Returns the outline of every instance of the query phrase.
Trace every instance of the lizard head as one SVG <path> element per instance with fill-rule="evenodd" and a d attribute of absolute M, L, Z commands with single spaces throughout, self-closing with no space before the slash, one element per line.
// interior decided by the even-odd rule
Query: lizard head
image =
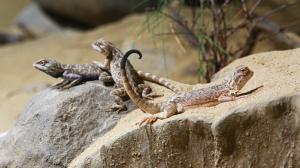
<path fill-rule="evenodd" d="M 230 88 L 234 89 L 239 90 L 244 87 L 244 86 L 253 75 L 253 71 L 252 71 L 246 66 L 243 65 L 236 67 L 235 71 L 232 74 L 227 82 Z"/>
<path fill-rule="evenodd" d="M 107 57 L 107 59 L 111 59 L 113 50 L 115 48 L 112 43 L 109 42 L 102 38 L 101 38 L 97 40 L 91 44 L 92 48 L 101 53 Z"/>
<path fill-rule="evenodd" d="M 43 72 L 44 72 L 49 75 L 56 78 L 60 77 L 63 73 L 64 71 L 60 63 L 52 59 L 42 59 L 37 61 L 32 65 L 35 67 L 35 68 Z"/>

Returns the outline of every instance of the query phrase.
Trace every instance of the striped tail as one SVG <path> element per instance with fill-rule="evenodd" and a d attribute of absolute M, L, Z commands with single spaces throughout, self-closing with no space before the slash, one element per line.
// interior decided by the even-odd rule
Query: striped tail
<path fill-rule="evenodd" d="M 121 61 L 121 73 L 124 87 L 128 95 L 131 99 L 143 112 L 152 114 L 159 113 L 161 110 L 161 106 L 160 104 L 147 102 L 138 95 L 136 94 L 132 88 L 128 79 L 125 67 L 128 56 L 134 53 L 135 53 L 139 55 L 139 59 L 142 58 L 142 55 L 140 51 L 135 49 L 131 49 L 125 53 Z"/>
<path fill-rule="evenodd" d="M 158 76 L 148 73 L 146 73 L 142 71 L 137 71 L 138 75 L 144 80 L 152 82 L 158 84 L 167 88 L 171 90 L 176 93 L 180 93 L 182 91 L 176 87 L 169 82 L 163 79 Z"/>

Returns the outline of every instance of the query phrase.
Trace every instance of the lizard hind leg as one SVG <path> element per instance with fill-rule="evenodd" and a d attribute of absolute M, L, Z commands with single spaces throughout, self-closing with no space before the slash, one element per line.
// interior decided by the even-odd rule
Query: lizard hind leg
<path fill-rule="evenodd" d="M 65 72 L 63 74 L 63 78 L 69 82 L 65 84 L 64 84 L 59 87 L 60 90 L 68 89 L 81 83 L 82 81 L 82 76 L 76 73 L 72 73 L 74 72 L 71 70 L 65 70 Z"/>
<path fill-rule="evenodd" d="M 141 125 L 144 123 L 148 124 L 152 124 L 158 120 L 159 119 L 163 120 L 164 119 L 168 118 L 176 114 L 177 113 L 178 113 L 177 109 L 181 110 L 182 109 L 178 108 L 176 104 L 171 102 L 169 103 L 164 107 L 163 111 L 146 117 L 138 124 Z"/>
<path fill-rule="evenodd" d="M 100 72 L 99 80 L 105 83 L 110 83 L 114 82 L 113 77 L 109 74 L 106 72 L 102 72 L 101 74 Z"/>
<path fill-rule="evenodd" d="M 69 83 L 64 86 L 63 86 L 59 89 L 62 90 L 68 89 L 81 83 L 82 82 L 81 79 L 75 79 L 77 80 L 73 80 L 73 81 Z"/>
<path fill-rule="evenodd" d="M 138 86 L 139 92 L 143 93 L 142 94 L 142 98 L 146 99 L 151 100 L 156 97 L 162 97 L 163 95 L 164 94 L 159 94 L 153 93 L 151 87 L 149 85 L 145 84 L 139 84 Z"/>
<path fill-rule="evenodd" d="M 141 122 L 135 123 L 138 124 L 140 126 L 144 123 L 148 124 L 152 124 L 158 120 L 158 117 L 154 116 L 155 115 L 150 115 L 150 116 L 143 118 Z"/>
<path fill-rule="evenodd" d="M 122 99 L 122 97 L 126 96 L 127 94 L 124 88 L 115 88 L 117 89 L 113 89 L 110 93 L 110 95 L 114 97 L 115 101 L 113 105 L 109 108 L 105 109 L 106 112 L 115 112 L 119 113 L 123 111 L 126 111 L 127 109 L 127 108 Z"/>
<path fill-rule="evenodd" d="M 94 65 L 95 64 L 101 69 L 105 71 L 109 71 L 110 68 L 109 67 L 111 60 L 107 59 L 106 58 L 104 64 L 102 64 L 102 63 L 97 61 L 93 61 Z"/>

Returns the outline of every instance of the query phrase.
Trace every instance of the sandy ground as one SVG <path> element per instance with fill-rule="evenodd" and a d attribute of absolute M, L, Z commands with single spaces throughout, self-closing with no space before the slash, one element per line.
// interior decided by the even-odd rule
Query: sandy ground
<path fill-rule="evenodd" d="M 25 6 L 29 4 L 30 0 L 0 0 L 0 30 L 9 30 L 9 29 L 11 26 L 15 17 L 19 11 L 23 9 Z"/>

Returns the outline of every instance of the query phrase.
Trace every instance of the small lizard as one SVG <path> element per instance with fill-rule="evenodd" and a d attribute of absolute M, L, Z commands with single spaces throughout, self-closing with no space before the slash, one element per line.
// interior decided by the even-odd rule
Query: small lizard
<path fill-rule="evenodd" d="M 94 63 L 86 64 L 63 64 L 58 62 L 58 61 L 51 59 L 41 59 L 34 63 L 33 66 L 37 69 L 55 78 L 59 78 L 59 77 L 63 79 L 63 81 L 56 84 L 52 86 L 54 88 L 63 90 L 82 83 L 87 81 L 98 80 L 99 78 L 105 83 L 112 83 L 114 82 L 109 73 L 109 71 L 105 71 L 100 68 L 95 64 Z"/>
<path fill-rule="evenodd" d="M 127 110 L 127 108 L 123 101 L 122 97 L 128 96 L 123 86 L 123 81 L 121 78 L 121 73 L 120 64 L 124 54 L 111 43 L 107 41 L 101 38 L 93 42 L 91 46 L 97 51 L 101 53 L 106 56 L 104 64 L 95 61 L 94 63 L 98 64 L 101 69 L 111 72 L 113 79 L 115 83 L 114 88 L 110 94 L 115 97 L 115 104 L 111 108 L 107 110 L 111 111 L 115 111 L 119 112 L 122 111 Z M 140 71 L 136 71 L 133 67 L 129 61 L 127 61 L 126 68 L 127 72 L 130 77 L 129 81 L 133 87 L 135 93 L 140 97 L 144 99 L 152 99 L 153 97 L 162 96 L 153 94 L 150 86 L 144 83 L 144 80 L 148 81 L 164 86 L 177 93 L 181 91 L 165 80 L 162 79 L 157 76 L 147 73 Z"/>
<path fill-rule="evenodd" d="M 185 107 L 205 104 L 210 103 L 218 103 L 236 100 L 237 99 L 237 95 L 240 90 L 247 82 L 253 75 L 253 71 L 251 71 L 248 67 L 244 66 L 240 66 L 236 68 L 234 72 L 229 76 L 229 78 L 222 83 L 211 86 L 205 88 L 194 90 L 184 93 L 177 94 L 169 98 L 166 102 L 156 103 L 147 102 L 136 95 L 130 84 L 125 67 L 126 62 L 129 55 L 133 53 L 137 53 L 141 59 L 142 55 L 139 50 L 130 50 L 124 54 L 121 63 L 121 68 L 122 78 L 124 82 L 124 87 L 127 93 L 131 99 L 143 112 L 148 113 L 152 115 L 143 119 L 140 124 L 144 123 L 153 123 L 159 119 L 163 119 L 168 118 L 178 113 L 182 113 Z"/>

